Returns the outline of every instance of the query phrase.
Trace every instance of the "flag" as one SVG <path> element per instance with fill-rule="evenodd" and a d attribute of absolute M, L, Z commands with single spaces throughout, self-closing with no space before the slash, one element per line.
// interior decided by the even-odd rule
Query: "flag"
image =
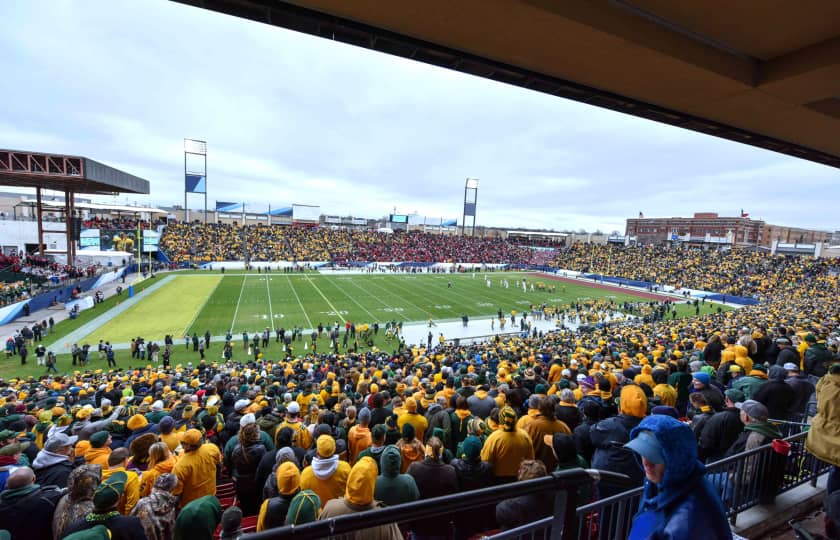
<path fill-rule="evenodd" d="M 243 203 L 226 202 L 220 201 L 216 201 L 216 212 L 232 212 L 239 209 L 243 206 Z"/>
<path fill-rule="evenodd" d="M 741 217 L 744 218 L 749 218 L 749 213 L 744 212 L 743 207 L 741 210 Z"/>

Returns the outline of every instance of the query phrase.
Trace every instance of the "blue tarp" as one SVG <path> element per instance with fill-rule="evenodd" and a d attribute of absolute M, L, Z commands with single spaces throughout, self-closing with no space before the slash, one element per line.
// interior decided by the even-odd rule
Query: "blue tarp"
<path fill-rule="evenodd" d="M 728 304 L 745 305 L 757 305 L 761 302 L 757 299 L 749 297 L 741 297 L 728 295 L 718 294 L 705 295 L 705 298 L 709 300 L 716 301 L 724 302 Z"/>
<path fill-rule="evenodd" d="M 638 280 L 633 280 L 625 278 L 605 276 L 598 274 L 586 274 L 582 277 L 600 282 L 610 283 L 643 288 L 647 288 L 650 286 L 655 286 L 655 284 L 649 282 Z"/>

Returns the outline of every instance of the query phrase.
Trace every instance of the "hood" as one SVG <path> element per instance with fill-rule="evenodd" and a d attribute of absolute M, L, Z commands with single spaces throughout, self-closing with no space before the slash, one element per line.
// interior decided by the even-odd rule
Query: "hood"
<path fill-rule="evenodd" d="M 400 473 L 402 461 L 400 450 L 395 445 L 387 445 L 384 449 L 380 458 L 380 464 L 383 476 L 389 478 L 394 478 Z"/>
<path fill-rule="evenodd" d="M 221 518 L 222 511 L 220 502 L 214 495 L 208 495 L 192 501 L 182 508 L 176 522 L 176 528 L 182 534 L 176 534 L 176 538 L 212 538 L 215 530 Z"/>
<path fill-rule="evenodd" d="M 752 422 L 744 426 L 745 431 L 752 431 L 757 432 L 771 439 L 781 439 L 782 435 L 774 425 L 766 422 Z"/>
<path fill-rule="evenodd" d="M 107 456 L 111 453 L 111 449 L 108 446 L 103 448 L 90 448 L 85 452 L 84 456 L 85 462 L 89 463 L 98 458 L 102 456 Z"/>
<path fill-rule="evenodd" d="M 377 466 L 375 462 L 372 458 L 366 456 L 359 460 L 353 467 L 350 472 L 347 480 L 345 498 L 352 504 L 360 506 L 370 505 L 373 501 L 373 497 L 377 474 Z"/>
<path fill-rule="evenodd" d="M 56 454 L 42 449 L 36 456 L 32 464 L 32 469 L 40 469 L 64 462 L 70 464 L 70 461 L 67 456 L 60 454 Z"/>
<path fill-rule="evenodd" d="M 316 455 L 313 459 L 312 464 L 313 475 L 320 480 L 326 480 L 332 477 L 338 467 L 339 457 L 337 454 L 327 458 L 321 458 Z"/>
<path fill-rule="evenodd" d="M 475 391 L 474 395 L 477 399 L 482 400 L 486 399 L 488 396 L 488 392 L 484 390 L 478 390 L 476 391 Z"/>
<path fill-rule="evenodd" d="M 645 498 L 648 504 L 658 509 L 666 507 L 674 500 L 682 496 L 685 491 L 697 488 L 695 480 L 704 475 L 705 467 L 697 458 L 697 443 L 693 431 L 685 424 L 667 415 L 652 415 L 642 420 L 631 432 L 631 439 L 636 437 L 640 431 L 648 430 L 653 434 L 661 447 L 666 466 L 662 482 L 657 485 L 645 480 Z M 637 461 L 641 467 L 641 459 L 635 454 Z"/>
<path fill-rule="evenodd" d="M 643 390 L 638 385 L 628 385 L 621 390 L 620 397 L 620 409 L 622 414 L 633 416 L 639 418 L 644 418 L 647 413 L 647 400 Z"/>
<path fill-rule="evenodd" d="M 431 416 L 442 410 L 441 404 L 435 403 L 428 407 L 427 412 L 428 415 Z"/>
<path fill-rule="evenodd" d="M 94 493 L 101 481 L 102 469 L 100 465 L 93 465 L 85 464 L 76 468 L 69 474 L 67 482 L 68 495 L 71 501 L 76 502 L 92 500 Z"/>

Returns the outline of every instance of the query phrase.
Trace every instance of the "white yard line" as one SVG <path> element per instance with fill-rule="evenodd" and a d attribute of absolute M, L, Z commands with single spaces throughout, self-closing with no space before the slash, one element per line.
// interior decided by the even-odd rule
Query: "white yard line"
<path fill-rule="evenodd" d="M 330 307 L 333 311 L 337 317 L 342 317 L 339 311 L 332 303 L 323 293 L 312 281 L 313 280 L 307 278 L 310 284 L 319 294 Z M 310 325 L 311 327 L 311 320 Z"/>
<path fill-rule="evenodd" d="M 235 308 L 235 312 L 232 320 L 230 332 L 232 334 L 234 330 L 235 323 L 241 301 L 242 296 L 244 289 L 245 282 L 247 278 L 247 274 L 245 274 L 243 278 L 239 297 Z"/>
<path fill-rule="evenodd" d="M 345 292 L 343 288 L 340 287 L 337 283 L 333 282 L 332 284 L 353 302 L 357 305 L 365 312 L 371 317 L 371 322 L 377 322 L 379 319 L 371 312 L 364 307 L 361 303 L 356 300 L 350 295 Z"/>
<path fill-rule="evenodd" d="M 209 301 L 210 298 L 215 294 L 216 290 L 224 279 L 222 278 L 218 280 L 216 285 L 211 293 L 207 296 L 202 304 L 201 309 L 197 310 L 195 314 L 191 320 L 185 328 L 182 335 L 188 335 L 188 331 L 194 323 Z"/>
<path fill-rule="evenodd" d="M 396 314 L 405 321 L 407 322 L 410 320 L 400 311 L 396 311 L 397 307 L 402 310 L 401 306 L 392 306 L 387 303 L 383 301 L 376 295 L 370 293 L 367 289 L 362 287 L 358 284 L 356 279 L 351 279 L 350 282 L 352 285 L 361 290 L 367 295 L 375 299 L 386 308 L 386 315 L 383 319 L 393 318 Z"/>
<path fill-rule="evenodd" d="M 312 323 L 296 291 L 292 282 L 291 278 L 287 275 L 287 279 L 295 297 L 297 300 L 302 312 L 308 323 L 309 328 L 313 328 Z"/>
<path fill-rule="evenodd" d="M 269 279 L 268 272 L 265 275 L 265 280 L 267 292 L 269 312 L 269 317 L 271 322 L 272 334 L 275 330 L 271 300 L 270 296 Z"/>
<path fill-rule="evenodd" d="M 411 302 L 402 298 L 401 301 L 434 318 L 434 314 Z M 389 290 L 386 288 L 376 283 L 371 284 L 375 286 L 389 295 L 394 295 L 394 292 Z M 408 320 L 406 317 L 406 321 Z"/>

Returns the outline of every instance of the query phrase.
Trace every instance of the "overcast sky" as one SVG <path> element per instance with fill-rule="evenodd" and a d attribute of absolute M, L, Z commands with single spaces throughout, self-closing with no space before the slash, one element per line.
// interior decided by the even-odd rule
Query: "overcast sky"
<path fill-rule="evenodd" d="M 460 220 L 465 177 L 479 177 L 478 225 L 622 231 L 627 217 L 687 216 L 699 210 L 735 216 L 742 210 L 773 223 L 829 229 L 840 228 L 836 214 L 825 202 L 837 200 L 839 171 L 821 165 L 379 53 L 162 0 L 3 0 L 0 4 L 0 45 L 4 74 L 0 79 L 0 147 L 84 155 L 150 180 L 151 195 L 127 200 L 162 205 L 183 204 L 183 137 L 208 140 L 208 201 L 246 201 L 250 211 L 300 204 L 320 205 L 323 213 L 376 218 L 393 211 Z M 191 208 L 203 206 L 202 195 L 190 195 Z"/>

